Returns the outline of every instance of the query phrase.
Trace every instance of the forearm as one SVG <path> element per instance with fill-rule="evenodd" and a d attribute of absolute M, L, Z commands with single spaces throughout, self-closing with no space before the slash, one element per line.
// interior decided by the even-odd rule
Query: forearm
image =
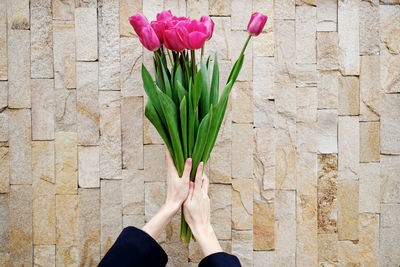
<path fill-rule="evenodd" d="M 203 229 L 199 229 L 199 231 L 195 236 L 196 240 L 198 241 L 205 258 L 206 257 L 214 253 L 221 252 L 222 252 L 222 249 L 211 225 L 209 225 Z"/>
<path fill-rule="evenodd" d="M 174 207 L 164 204 L 154 217 L 148 222 L 146 223 L 142 229 L 142 230 L 146 232 L 152 237 L 156 240 L 166 226 L 171 220 L 173 216 L 177 213 L 178 208 Z"/>

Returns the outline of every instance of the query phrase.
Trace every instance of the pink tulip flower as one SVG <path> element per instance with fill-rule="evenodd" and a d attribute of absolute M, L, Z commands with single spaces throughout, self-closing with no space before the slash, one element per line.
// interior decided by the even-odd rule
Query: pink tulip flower
<path fill-rule="evenodd" d="M 207 39 L 208 35 L 208 31 L 207 28 L 204 23 L 194 20 L 193 20 L 185 24 L 188 33 L 186 41 L 186 48 L 192 50 L 198 49 L 202 47 Z"/>
<path fill-rule="evenodd" d="M 209 40 L 212 36 L 213 35 L 214 23 L 212 19 L 208 16 L 202 16 L 200 20 L 200 22 L 201 22 L 206 26 L 207 30 L 207 40 Z"/>
<path fill-rule="evenodd" d="M 157 14 L 157 21 L 167 21 L 173 18 L 172 14 L 170 10 L 167 11 L 164 11 L 160 13 Z"/>
<path fill-rule="evenodd" d="M 136 13 L 136 14 L 130 17 L 129 19 L 130 23 L 134 29 L 137 35 L 140 36 L 143 27 L 149 25 L 149 23 L 145 16 L 144 16 L 140 13 Z"/>
<path fill-rule="evenodd" d="M 147 48 L 148 50 L 153 51 L 158 50 L 156 49 L 160 48 L 160 43 L 159 39 L 156 34 L 153 28 L 149 25 L 143 27 L 141 32 L 139 36 L 139 39 L 143 46 Z"/>
<path fill-rule="evenodd" d="M 264 26 L 267 20 L 267 16 L 257 12 L 255 12 L 251 17 L 251 18 L 249 22 L 248 27 L 247 29 L 250 35 L 257 36 L 261 33 Z"/>
<path fill-rule="evenodd" d="M 165 22 L 161 21 L 152 21 L 151 24 L 151 26 L 154 30 L 156 34 L 159 39 L 160 43 L 164 43 L 163 36 L 165 30 L 167 26 Z"/>
<path fill-rule="evenodd" d="M 186 24 L 183 22 L 178 22 L 176 25 L 165 30 L 163 36 L 164 44 L 166 48 L 173 51 L 180 52 L 186 48 L 186 41 L 188 33 L 188 32 L 184 24 Z"/>

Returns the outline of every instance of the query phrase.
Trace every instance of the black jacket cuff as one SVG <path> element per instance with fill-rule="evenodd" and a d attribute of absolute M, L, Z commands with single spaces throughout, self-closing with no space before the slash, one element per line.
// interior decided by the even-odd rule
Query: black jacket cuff
<path fill-rule="evenodd" d="M 154 267 L 165 266 L 168 260 L 167 255 L 160 245 L 148 234 L 144 231 L 132 226 L 124 228 L 113 245 L 106 254 L 98 266 L 102 267 L 111 266 L 143 266 Z"/>
<path fill-rule="evenodd" d="M 223 267 L 221 266 L 228 267 L 241 267 L 240 261 L 239 260 L 236 256 L 223 252 L 218 252 L 209 255 L 201 260 L 199 267 Z"/>

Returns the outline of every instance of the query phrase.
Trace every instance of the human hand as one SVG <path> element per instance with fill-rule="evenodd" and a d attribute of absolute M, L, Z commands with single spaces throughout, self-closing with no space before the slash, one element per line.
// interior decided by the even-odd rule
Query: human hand
<path fill-rule="evenodd" d="M 206 175 L 202 175 L 203 166 L 203 162 L 201 162 L 198 167 L 196 173 L 195 182 L 190 182 L 189 189 L 189 193 L 184 203 L 184 213 L 185 219 L 189 226 L 194 236 L 199 243 L 204 255 L 207 256 L 214 253 L 223 251 L 222 250 L 216 237 L 210 221 L 210 201 L 208 193 L 209 180 Z"/>
<path fill-rule="evenodd" d="M 176 213 L 186 198 L 189 192 L 189 188 L 190 174 L 192 166 L 192 159 L 188 158 L 185 163 L 184 170 L 182 177 L 179 176 L 172 157 L 168 149 L 166 147 L 167 178 L 167 195 L 165 205 L 166 206 L 171 209 Z"/>

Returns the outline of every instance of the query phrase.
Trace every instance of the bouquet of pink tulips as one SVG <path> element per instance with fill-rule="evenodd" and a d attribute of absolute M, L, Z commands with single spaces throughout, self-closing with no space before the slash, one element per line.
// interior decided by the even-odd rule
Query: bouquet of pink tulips
<path fill-rule="evenodd" d="M 208 160 L 217 138 L 218 133 L 225 114 L 230 92 L 243 64 L 245 50 L 251 37 L 259 35 L 267 21 L 267 17 L 259 13 L 254 13 L 248 25 L 249 35 L 239 57 L 233 66 L 220 98 L 219 94 L 219 71 L 217 54 L 215 54 L 211 76 L 210 67 L 210 56 L 205 60 L 203 54 L 205 42 L 211 38 L 213 34 L 214 23 L 210 17 L 204 15 L 199 21 L 184 17 L 174 17 L 169 10 L 157 14 L 157 20 L 150 23 L 142 14 L 138 13 L 129 18 L 130 22 L 144 47 L 154 52 L 155 83 L 144 65 L 142 67 L 142 76 L 144 88 L 148 98 L 145 108 L 145 115 L 155 127 L 165 143 L 174 160 L 179 176 L 183 175 L 184 163 L 187 158 L 192 157 L 191 181 L 193 182 L 198 165 L 202 160 L 205 164 Z M 180 237 L 188 243 L 191 237 L 190 227 L 185 222 L 182 208 L 181 221 L 181 232 Z M 201 61 L 196 65 L 195 53 L 196 49 L 201 49 Z M 170 68 L 167 63 L 167 56 L 170 62 Z"/>

